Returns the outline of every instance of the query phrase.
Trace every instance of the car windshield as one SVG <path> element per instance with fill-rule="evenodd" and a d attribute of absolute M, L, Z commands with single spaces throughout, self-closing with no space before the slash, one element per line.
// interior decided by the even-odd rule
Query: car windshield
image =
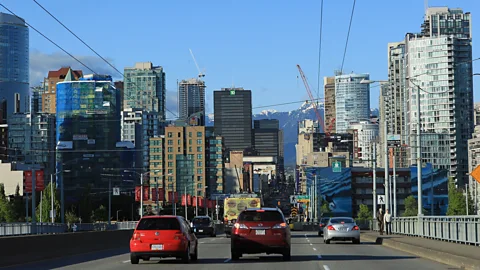
<path fill-rule="evenodd" d="M 354 220 L 350 218 L 333 218 L 335 219 L 331 219 L 330 222 L 332 224 L 349 224 L 354 223 Z"/>
<path fill-rule="evenodd" d="M 209 225 L 210 223 L 210 218 L 194 218 L 192 222 L 195 225 Z"/>
<path fill-rule="evenodd" d="M 244 211 L 239 215 L 238 220 L 241 221 L 247 221 L 247 222 L 251 221 L 255 222 L 256 221 L 276 221 L 283 222 L 283 218 L 281 214 L 279 212 L 275 211 L 261 211 L 263 212 L 257 211 Z"/>
<path fill-rule="evenodd" d="M 180 225 L 177 219 L 175 218 L 148 218 L 146 219 L 142 219 L 139 223 L 136 229 L 137 230 L 180 230 Z"/>

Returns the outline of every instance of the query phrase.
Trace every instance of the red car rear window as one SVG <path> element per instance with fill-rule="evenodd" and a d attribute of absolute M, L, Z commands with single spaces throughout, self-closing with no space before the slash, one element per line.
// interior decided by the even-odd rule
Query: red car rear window
<path fill-rule="evenodd" d="M 179 221 L 175 218 L 149 218 L 147 219 L 142 219 L 139 223 L 136 229 L 137 230 L 180 230 L 180 226 Z"/>
<path fill-rule="evenodd" d="M 279 212 L 275 211 L 267 211 L 263 212 L 251 211 L 244 211 L 239 215 L 238 220 L 239 221 L 253 222 L 260 221 L 274 221 L 283 222 L 283 217 Z"/>

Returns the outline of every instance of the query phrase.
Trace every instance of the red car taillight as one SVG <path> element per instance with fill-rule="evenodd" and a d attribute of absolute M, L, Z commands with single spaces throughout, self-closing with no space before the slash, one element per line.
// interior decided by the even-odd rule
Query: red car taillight
<path fill-rule="evenodd" d="M 239 223 L 235 223 L 234 226 L 235 229 L 248 229 L 248 227 L 244 224 Z"/>
<path fill-rule="evenodd" d="M 284 229 L 288 226 L 287 225 L 286 223 L 281 223 L 279 224 L 275 224 L 277 225 L 273 226 L 273 229 Z"/>
<path fill-rule="evenodd" d="M 135 232 L 133 235 L 132 239 L 136 241 L 140 241 L 141 240 L 140 237 L 140 233 Z"/>
<path fill-rule="evenodd" d="M 335 228 L 331 225 L 330 225 L 326 228 L 329 230 L 335 230 Z"/>
<path fill-rule="evenodd" d="M 358 226 L 354 226 L 352 230 L 359 230 L 359 227 Z"/>
<path fill-rule="evenodd" d="M 319 227 L 324 227 L 324 224 L 320 224 Z"/>

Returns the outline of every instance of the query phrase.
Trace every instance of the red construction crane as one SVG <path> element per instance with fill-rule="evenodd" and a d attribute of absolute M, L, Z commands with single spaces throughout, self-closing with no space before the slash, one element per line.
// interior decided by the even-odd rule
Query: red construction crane
<path fill-rule="evenodd" d="M 328 129 L 325 128 L 325 124 L 323 119 L 317 109 L 317 108 L 314 97 L 313 96 L 310 89 L 307 79 L 302 70 L 300 66 L 300 65 L 297 64 L 297 67 L 301 76 L 307 92 L 312 103 L 315 105 L 314 108 L 317 118 L 326 135 L 327 139 L 330 135 L 330 132 L 333 126 L 333 123 L 336 121 L 333 119 L 331 124 Z"/>

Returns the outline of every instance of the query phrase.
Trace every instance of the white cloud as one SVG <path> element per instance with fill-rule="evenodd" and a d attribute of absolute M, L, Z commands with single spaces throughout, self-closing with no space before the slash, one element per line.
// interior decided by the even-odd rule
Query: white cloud
<path fill-rule="evenodd" d="M 30 86 L 38 86 L 48 74 L 48 71 L 57 70 L 64 66 L 69 66 L 73 69 L 78 70 L 82 70 L 84 74 L 91 74 L 92 72 L 84 66 L 68 55 L 62 52 L 56 52 L 51 54 L 47 54 L 34 49 L 30 53 Z M 115 78 L 121 79 L 121 75 L 101 59 L 96 56 L 91 56 L 73 55 L 79 60 L 98 74 L 106 74 L 111 75 Z M 106 60 L 115 66 L 112 58 L 105 57 Z M 121 69 L 117 68 L 121 71 Z"/>

